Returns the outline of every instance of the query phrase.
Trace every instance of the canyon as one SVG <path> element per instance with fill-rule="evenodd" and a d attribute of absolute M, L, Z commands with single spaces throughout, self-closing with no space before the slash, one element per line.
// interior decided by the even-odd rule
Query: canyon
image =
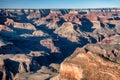
<path fill-rule="evenodd" d="M 95 9 L 0 9 L 0 80 L 120 80 L 120 8 L 97 8 Z"/>

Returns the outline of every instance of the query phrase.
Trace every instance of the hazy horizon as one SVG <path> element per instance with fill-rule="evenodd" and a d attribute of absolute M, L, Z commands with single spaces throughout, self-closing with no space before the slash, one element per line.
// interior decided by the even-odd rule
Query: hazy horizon
<path fill-rule="evenodd" d="M 93 1 L 89 0 L 80 0 L 82 1 L 78 0 L 61 0 L 63 1 L 59 0 L 41 0 L 37 1 L 29 0 L 23 0 L 25 1 L 21 0 L 17 1 L 19 0 L 1 0 L 0 3 L 0 8 L 33 8 L 38 9 L 43 8 L 47 9 L 52 8 L 69 8 L 67 9 L 72 8 L 118 8 L 120 7 L 119 2 L 120 4 L 120 0 L 91 0 Z"/>

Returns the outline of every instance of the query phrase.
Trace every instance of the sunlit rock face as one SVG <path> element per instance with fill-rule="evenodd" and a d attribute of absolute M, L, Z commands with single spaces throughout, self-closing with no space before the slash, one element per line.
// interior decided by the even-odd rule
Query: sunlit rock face
<path fill-rule="evenodd" d="M 117 44 L 116 48 L 115 45 L 109 45 L 110 46 L 112 46 L 108 48 L 109 47 L 106 45 L 100 45 L 102 46 L 96 45 L 89 45 L 83 48 L 77 48 L 73 54 L 69 57 L 65 59 L 62 63 L 60 67 L 60 77 L 61 79 L 59 80 L 65 80 L 63 79 L 67 80 L 71 79 L 76 80 L 119 80 L 120 78 L 120 68 L 119 63 L 120 65 L 119 61 L 120 53 L 119 49 L 116 49 L 120 47 Z M 112 51 L 112 52 L 109 51 L 113 50 Z M 112 47 L 113 46 L 114 46 L 114 48 Z"/>
<path fill-rule="evenodd" d="M 4 30 L 8 31 L 12 31 L 13 30 L 8 27 L 9 26 L 2 25 L 0 25 L 0 31 Z"/>
<path fill-rule="evenodd" d="M 31 30 L 36 30 L 35 26 L 33 26 L 33 25 L 29 23 L 25 23 L 15 22 L 14 20 L 10 19 L 7 18 L 7 21 L 4 23 L 9 26 L 13 26 L 14 28 L 18 28 Z"/>
<path fill-rule="evenodd" d="M 59 49 L 56 47 L 55 46 L 52 40 L 53 39 L 43 39 L 45 40 L 41 40 L 40 43 L 41 45 L 51 50 L 51 52 L 59 52 Z"/>
<path fill-rule="evenodd" d="M 41 16 L 41 14 L 36 12 L 32 12 L 34 13 L 30 13 L 27 17 L 27 19 L 34 19 L 42 17 Z"/>
<path fill-rule="evenodd" d="M 77 43 L 79 34 L 78 32 L 74 30 L 74 27 L 72 23 L 70 22 L 64 22 L 61 27 L 55 30 L 55 34 L 56 32 L 59 36 L 64 37 L 72 41 L 76 41 Z"/>
<path fill-rule="evenodd" d="M 118 8 L 114 9 L 110 8 L 108 9 L 103 9 L 0 9 L 0 80 L 57 80 L 72 80 L 70 79 L 77 80 L 119 80 L 120 78 L 119 74 L 120 54 L 120 9 Z"/>

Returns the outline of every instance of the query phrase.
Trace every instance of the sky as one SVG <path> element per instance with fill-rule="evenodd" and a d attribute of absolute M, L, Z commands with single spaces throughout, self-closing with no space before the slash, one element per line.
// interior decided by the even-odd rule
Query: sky
<path fill-rule="evenodd" d="M 120 8 L 120 0 L 0 0 L 0 8 L 39 8 L 37 9 L 42 8 Z"/>

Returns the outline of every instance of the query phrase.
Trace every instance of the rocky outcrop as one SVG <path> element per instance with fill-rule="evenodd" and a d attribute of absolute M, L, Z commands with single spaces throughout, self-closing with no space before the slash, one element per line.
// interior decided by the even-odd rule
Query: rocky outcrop
<path fill-rule="evenodd" d="M 55 46 L 52 40 L 53 39 L 43 39 L 45 40 L 41 40 L 40 43 L 41 45 L 51 50 L 52 54 L 53 53 L 59 52 L 59 49 L 56 47 Z"/>
<path fill-rule="evenodd" d="M 69 57 L 65 59 L 62 63 L 60 67 L 60 77 L 61 79 L 59 80 L 65 80 L 63 79 L 67 80 L 71 79 L 78 80 L 84 80 L 82 79 L 89 80 L 119 80 L 120 78 L 119 73 L 120 75 L 119 69 L 120 71 L 119 63 L 118 65 L 116 61 L 113 61 L 118 58 L 116 57 L 120 55 L 119 50 L 115 50 L 117 49 L 115 47 L 113 53 L 108 53 L 110 52 L 106 50 L 108 49 L 103 48 L 101 49 L 100 47 L 91 45 L 92 46 L 88 46 L 92 48 L 77 48 L 73 54 Z M 114 60 L 108 60 L 112 57 L 110 55 L 114 54 L 114 52 L 116 56 L 114 56 Z M 110 47 L 109 50 L 111 50 Z M 110 56 L 105 56 L 108 55 Z M 106 48 L 108 48 L 107 46 Z"/>
<path fill-rule="evenodd" d="M 32 56 L 31 56 L 23 54 L 18 54 L 14 55 L 1 55 L 0 58 L 0 79 L 3 80 L 10 80 L 8 79 L 14 80 L 18 79 L 22 80 L 21 75 L 25 74 L 24 75 L 23 77 L 25 80 L 27 76 L 28 77 L 30 78 L 28 80 L 31 78 L 33 78 L 39 80 L 39 78 L 47 78 L 45 77 L 49 78 L 51 75 L 48 74 L 54 74 L 51 69 L 51 71 L 49 71 L 50 70 L 46 68 L 48 67 L 45 67 L 45 69 L 40 68 L 40 67 L 39 66 L 40 71 L 39 71 L 34 75 L 31 75 L 31 76 L 35 76 L 34 77 L 30 77 L 30 75 L 31 70 L 33 70 L 34 67 L 34 70 L 36 66 L 37 68 L 39 64 L 40 65 L 38 61 L 37 63 L 37 60 L 31 57 L 34 57 Z M 49 75 L 47 76 L 43 75 L 42 74 L 43 71 L 46 70 L 48 70 L 48 71 L 46 71 L 46 73 L 46 75 Z M 38 58 L 41 58 L 39 57 L 43 55 L 41 55 L 40 54 Z M 40 75 L 42 76 L 37 76 Z M 42 71 L 41 73 L 40 70 L 41 71 Z M 48 73 L 47 72 L 50 72 Z"/>
<path fill-rule="evenodd" d="M 5 70 L 4 64 L 3 60 L 0 60 L 0 78 L 1 80 L 5 80 L 5 75 L 6 77 Z"/>
<path fill-rule="evenodd" d="M 31 25 L 33 24 L 27 23 L 21 23 L 15 22 L 13 26 L 15 27 L 13 28 L 19 28 L 31 30 L 36 30 L 35 26 Z"/>
<path fill-rule="evenodd" d="M 55 33 L 62 37 L 68 38 L 70 40 L 74 42 L 78 42 L 79 38 L 78 40 L 79 33 L 78 32 L 74 30 L 74 27 L 72 23 L 70 22 L 64 22 L 61 27 L 55 30 Z"/>
<path fill-rule="evenodd" d="M 79 18 L 83 17 L 82 16 L 78 14 L 66 14 L 62 16 L 61 16 L 65 21 L 72 22 L 77 24 L 81 24 L 81 21 L 80 23 Z"/>
<path fill-rule="evenodd" d="M 0 31 L 4 30 L 9 31 L 14 31 L 8 27 L 4 25 L 0 25 Z"/>
<path fill-rule="evenodd" d="M 118 35 L 113 35 L 115 36 L 107 37 L 100 42 L 100 44 L 120 44 L 119 40 L 120 42 L 120 36 Z"/>
<path fill-rule="evenodd" d="M 13 24 L 12 25 L 14 24 L 14 20 L 7 18 L 7 19 L 5 23 L 7 25 Z"/>
<path fill-rule="evenodd" d="M 18 72 L 21 73 L 26 72 L 30 72 L 30 68 L 31 58 L 23 54 L 18 54 L 9 59 L 11 60 L 19 62 Z"/>
<path fill-rule="evenodd" d="M 37 30 L 33 32 L 32 35 L 35 36 L 42 37 L 47 36 L 47 34 L 40 30 Z"/>
<path fill-rule="evenodd" d="M 4 40 L 1 36 L 0 39 L 0 48 L 3 46 L 10 44 L 13 44 L 9 41 Z"/>
<path fill-rule="evenodd" d="M 41 17 L 40 13 L 30 13 L 27 17 L 27 19 L 36 19 Z"/>
<path fill-rule="evenodd" d="M 44 25 L 42 24 L 47 24 L 46 18 L 43 17 L 43 18 L 36 20 L 34 20 L 34 24 L 37 26 Z"/>
<path fill-rule="evenodd" d="M 25 23 L 15 22 L 14 20 L 10 19 L 7 18 L 7 21 L 4 23 L 9 26 L 13 26 L 15 28 L 25 29 L 32 30 L 36 30 L 35 26 L 34 26 L 30 23 Z"/>
<path fill-rule="evenodd" d="M 29 58 L 26 56 L 21 54 L 19 55 L 14 55 L 16 56 L 12 55 L 7 55 L 3 56 L 5 55 L 1 56 L 0 55 L 1 60 L 0 61 L 1 62 L 0 66 L 0 70 L 2 74 L 0 77 L 2 77 L 3 80 L 9 80 L 10 79 L 15 80 L 16 77 L 17 79 L 18 73 L 21 73 L 30 71 L 30 67 L 29 66 L 31 62 L 30 58 Z"/>

